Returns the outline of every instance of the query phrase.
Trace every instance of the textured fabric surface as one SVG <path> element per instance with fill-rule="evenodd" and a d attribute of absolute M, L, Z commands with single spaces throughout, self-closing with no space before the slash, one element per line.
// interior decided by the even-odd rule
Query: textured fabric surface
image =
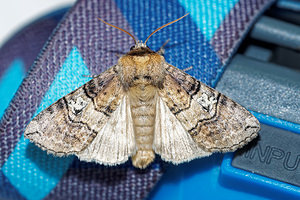
<path fill-rule="evenodd" d="M 0 118 L 2 117 L 5 110 L 8 106 L 14 95 L 21 83 L 25 75 L 25 68 L 23 60 L 19 58 L 15 59 L 14 59 L 2 75 L 0 81 L 0 94 L 2 94 L 0 100 Z"/>
<path fill-rule="evenodd" d="M 16 34 L 9 40 L 0 48 L 0 78 L 4 72 L 11 63 L 17 58 L 21 58 L 24 63 L 24 67 L 26 72 L 30 68 L 40 51 L 43 46 L 49 37 L 51 33 L 67 10 L 66 8 L 56 11 L 49 16 L 46 16 L 38 20 L 27 26 Z"/>
<path fill-rule="evenodd" d="M 132 39 L 125 34 L 100 22 L 97 17 L 101 18 L 132 33 L 140 40 L 144 40 L 156 28 L 189 12 L 189 16 L 175 24 L 160 31 L 149 40 L 148 44 L 153 50 L 157 50 L 167 39 L 171 39 L 166 48 L 166 61 L 182 69 L 193 66 L 189 73 L 210 86 L 214 86 L 218 78 L 222 74 L 225 64 L 234 51 L 254 19 L 273 1 L 269 0 L 238 0 L 190 1 L 177 0 L 165 1 L 155 0 L 151 1 L 91 0 L 79 0 L 63 19 L 44 47 L 42 52 L 30 70 L 1 120 L 0 127 L 1 136 L 0 141 L 0 162 L 1 166 L 0 185 L 6 185 L 0 189 L 0 196 L 9 199 L 18 199 L 22 198 L 35 199 L 144 199 L 164 172 L 163 162 L 158 159 L 146 170 L 142 171 L 133 168 L 130 162 L 117 167 L 105 167 L 92 163 L 79 162 L 76 158 L 71 157 L 63 158 L 54 158 L 26 141 L 22 135 L 26 126 L 33 116 L 50 103 L 86 81 L 81 73 L 99 74 L 117 62 L 117 54 L 124 54 L 133 44 Z M 64 69 L 65 64 L 73 71 L 71 77 Z M 57 88 L 58 92 L 53 92 L 48 95 L 52 88 Z M 29 187 L 32 193 L 27 193 L 25 187 Z M 59 83 L 68 87 L 58 88 Z M 72 60 L 74 52 L 79 56 Z M 38 183 L 45 184 L 42 188 Z M 33 56 L 28 55 L 31 60 Z"/>
<path fill-rule="evenodd" d="M 12 98 L 23 78 L 25 74 L 29 69 L 38 55 L 45 42 L 53 30 L 66 12 L 67 8 L 58 10 L 30 24 L 20 31 L 3 45 L 0 50 L 0 94 L 1 98 L 0 103 L 1 108 L 0 117 L 1 118 L 4 111 L 7 106 L 6 101 L 8 98 Z M 5 134 L 4 129 L 1 129 L 0 136 L 1 143 L 0 148 L 1 171 L 0 172 L 0 199 L 25 199 L 18 190 L 5 175 L 3 169 L 4 159 L 8 158 L 7 152 L 11 152 L 16 146 L 16 140 L 11 138 L 15 134 Z M 12 165 L 10 170 L 21 169 L 21 165 L 17 165 L 15 169 Z M 12 127 L 11 133 L 18 133 L 17 128 Z M 18 164 L 22 163 L 21 157 L 18 157 L 17 162 Z"/>
<path fill-rule="evenodd" d="M 66 174 L 64 178 L 60 181 L 55 189 L 51 191 L 49 195 L 45 199 L 49 200 L 54 199 L 144 199 L 152 189 L 156 181 L 160 178 L 162 174 L 158 164 L 154 164 L 149 168 L 145 170 L 138 170 L 132 166 L 129 162 L 118 167 L 106 167 L 92 163 L 81 162 L 77 159 L 75 159 Z"/>

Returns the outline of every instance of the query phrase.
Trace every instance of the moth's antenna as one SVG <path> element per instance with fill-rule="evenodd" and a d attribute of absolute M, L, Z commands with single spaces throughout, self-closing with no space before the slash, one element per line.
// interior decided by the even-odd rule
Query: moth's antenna
<path fill-rule="evenodd" d="M 152 35 L 161 29 L 178 21 L 187 16 L 189 13 L 188 13 L 183 16 L 179 18 L 164 25 L 158 28 L 150 34 L 147 38 L 144 43 L 146 45 L 147 42 Z"/>
<path fill-rule="evenodd" d="M 114 25 L 110 24 L 107 22 L 99 18 L 98 17 L 99 20 L 108 25 L 113 27 L 126 33 L 133 38 L 133 39 L 135 43 L 135 45 L 137 45 L 137 41 L 132 34 L 125 30 Z"/>

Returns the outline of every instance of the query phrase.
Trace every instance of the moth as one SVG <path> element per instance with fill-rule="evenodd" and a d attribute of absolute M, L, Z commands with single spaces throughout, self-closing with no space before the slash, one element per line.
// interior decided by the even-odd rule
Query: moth
<path fill-rule="evenodd" d="M 24 135 L 42 149 L 57 156 L 76 155 L 80 160 L 108 165 L 116 165 L 126 162 L 131 156 L 133 166 L 142 169 L 146 168 L 155 159 L 155 153 L 160 155 L 163 160 L 177 164 L 197 158 L 208 156 L 214 152 L 223 152 L 234 151 L 247 143 L 257 136 L 260 126 L 259 122 L 253 115 L 240 105 L 213 89 L 200 82 L 190 75 L 166 62 L 163 55 L 150 49 L 146 44 L 149 38 L 159 30 L 185 17 L 185 15 L 153 31 L 144 42 L 136 41 L 133 35 L 122 29 L 100 19 L 101 21 L 126 33 L 133 38 L 135 44 L 128 53 L 120 57 L 117 64 L 74 91 L 63 97 L 37 115 L 29 124 L 26 129 Z"/>

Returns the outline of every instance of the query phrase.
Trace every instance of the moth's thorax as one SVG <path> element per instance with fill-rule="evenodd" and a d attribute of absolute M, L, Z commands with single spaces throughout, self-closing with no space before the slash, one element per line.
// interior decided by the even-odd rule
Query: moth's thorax
<path fill-rule="evenodd" d="M 129 52 L 125 55 L 120 58 L 118 62 L 120 73 L 121 82 L 122 82 L 125 88 L 131 87 L 139 85 L 142 87 L 148 85 L 152 85 L 157 87 L 161 87 L 164 79 L 165 74 L 165 70 L 164 66 L 166 63 L 164 57 L 154 52 L 148 48 L 144 48 L 135 49 Z"/>

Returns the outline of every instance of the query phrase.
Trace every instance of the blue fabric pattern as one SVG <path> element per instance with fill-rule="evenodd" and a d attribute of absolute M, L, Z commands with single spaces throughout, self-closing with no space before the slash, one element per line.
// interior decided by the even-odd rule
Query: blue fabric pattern
<path fill-rule="evenodd" d="M 10 102 L 22 81 L 25 75 L 24 68 L 24 64 L 21 59 L 15 59 L 8 68 L 4 74 L 0 79 L 0 92 L 1 96 L 0 101 L 0 120 L 2 116 L 9 103 Z"/>
<path fill-rule="evenodd" d="M 210 1 L 204 0 L 179 0 L 180 4 L 189 12 L 194 22 L 196 23 L 198 27 L 205 36 L 207 40 L 210 40 L 223 21 L 225 17 L 230 11 L 238 1 L 239 0 L 231 0 L 227 1 L 221 0 L 208 0 Z"/>
<path fill-rule="evenodd" d="M 2 170 L 4 174 L 15 188 L 25 197 L 30 200 L 38 200 L 44 198 L 56 185 L 60 181 L 61 177 L 66 171 L 73 160 L 73 156 L 65 157 L 56 157 L 47 153 L 31 143 L 22 136 L 15 149 L 3 166 Z M 82 75 L 89 75 L 89 71 L 85 65 L 79 51 L 74 47 L 56 77 L 42 101 L 34 116 L 49 106 L 54 102 L 88 81 L 90 78 L 83 77 Z"/>
<path fill-rule="evenodd" d="M 187 16 L 187 17 L 161 30 L 152 36 L 146 44 L 153 50 L 158 50 L 169 38 L 170 40 L 166 47 L 165 56 L 167 62 L 181 69 L 189 68 L 191 65 L 193 68 L 187 72 L 211 87 L 217 75 L 217 71 L 222 67 L 220 60 L 201 29 L 197 25 L 191 17 L 192 16 Z M 136 0 L 127 2 L 120 0 L 116 0 L 116 2 L 134 31 L 134 33 L 139 40 L 145 40 L 149 34 L 157 28 L 171 21 L 175 20 L 174 16 L 180 17 L 187 13 L 187 12 L 183 6 L 175 0 L 169 1 L 152 0 L 151 2 L 147 2 Z M 149 13 L 148 7 L 156 8 Z M 186 1 L 186 5 L 194 3 L 192 2 Z M 204 2 L 198 6 L 207 6 Z M 144 23 L 149 23 L 149 26 L 143 26 Z M 125 33 L 123 37 L 129 37 Z M 142 12 L 134 12 L 138 10 Z M 208 15 L 205 17 L 212 17 Z"/>

